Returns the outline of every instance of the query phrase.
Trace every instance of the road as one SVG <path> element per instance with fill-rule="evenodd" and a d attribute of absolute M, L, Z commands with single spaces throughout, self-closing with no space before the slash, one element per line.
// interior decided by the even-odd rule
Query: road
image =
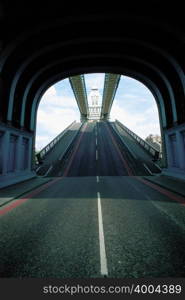
<path fill-rule="evenodd" d="M 134 277 L 180 277 L 185 275 L 185 223 L 185 207 L 133 177 L 121 176 L 92 177 L 72 177 L 60 178 L 47 188 L 27 199 L 24 203 L 17 205 L 7 211 L 5 207 L 1 208 L 0 225 L 0 277 L 30 277 L 81 278 L 100 277 L 105 276 L 115 278 Z M 100 233 L 102 229 L 99 217 L 102 217 L 104 245 Z M 99 203 L 101 207 L 101 216 L 100 211 Z"/>
<path fill-rule="evenodd" d="M 80 142 L 77 146 L 69 159 L 68 166 L 64 168 L 64 172 L 65 176 L 105 176 L 127 176 L 131 171 L 124 156 L 122 155 L 114 137 L 109 127 L 106 122 L 92 122 L 90 123 L 86 123 L 82 129 L 81 128 Z M 60 171 L 60 176 L 62 174 Z M 147 173 L 142 174 L 146 175 Z"/>
<path fill-rule="evenodd" d="M 134 176 L 128 176 L 129 170 L 114 141 L 105 123 L 98 124 L 91 122 L 82 130 L 75 148 L 67 163 L 63 176 L 51 178 L 51 181 L 0 208 L 0 277 L 73 278 L 109 277 L 114 278 L 167 277 L 185 277 L 185 199 L 156 185 L 151 185 L 145 178 Z"/>
<path fill-rule="evenodd" d="M 39 171 L 41 175 L 45 174 L 49 177 L 56 176 L 97 176 L 95 175 L 104 176 L 122 176 L 139 175 L 137 176 L 151 175 L 159 172 L 159 170 L 152 161 L 152 158 L 133 140 L 130 146 L 130 139 L 125 139 L 118 130 L 114 130 L 116 124 L 108 122 L 97 122 L 86 122 L 81 128 L 78 133 L 77 140 L 72 151 L 71 150 L 67 158 L 65 156 L 65 162 L 55 157 L 61 157 L 66 148 L 66 138 L 67 140 L 67 145 L 69 142 L 67 138 L 70 134 L 66 135 L 48 156 L 45 160 L 43 165 Z M 119 133 L 122 137 L 124 144 L 118 135 Z M 74 126 L 80 127 L 78 123 Z"/>

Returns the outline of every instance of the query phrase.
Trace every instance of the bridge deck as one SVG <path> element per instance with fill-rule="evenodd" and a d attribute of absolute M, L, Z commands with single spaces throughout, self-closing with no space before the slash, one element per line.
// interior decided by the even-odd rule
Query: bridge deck
<path fill-rule="evenodd" d="M 62 176 L 50 178 L 48 182 L 0 207 L 0 254 L 1 260 L 0 277 L 71 278 L 86 278 L 99 277 L 122 278 L 129 277 L 133 278 L 148 277 L 184 277 L 185 245 L 184 231 L 185 227 L 185 200 L 184 196 L 160 186 L 154 182 L 152 183 L 141 176 L 127 176 L 137 171 L 137 161 L 133 163 L 127 148 L 121 147 L 119 138 L 107 122 L 90 122 L 84 124 L 63 170 Z M 8 188 L 6 193 L 2 193 L 2 197 L 8 197 Z M 59 176 L 57 167 L 56 172 L 55 176 Z"/>

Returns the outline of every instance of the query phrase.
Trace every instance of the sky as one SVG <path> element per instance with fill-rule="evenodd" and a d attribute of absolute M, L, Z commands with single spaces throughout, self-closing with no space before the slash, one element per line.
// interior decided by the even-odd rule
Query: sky
<path fill-rule="evenodd" d="M 144 139 L 150 134 L 160 134 L 160 129 L 158 111 L 155 99 L 150 91 L 143 84 L 136 80 L 122 75 L 120 81 L 112 107 L 110 117 L 110 121 L 118 120 L 141 137 Z M 36 150 L 40 150 L 45 146 L 71 123 L 76 120 L 78 123 L 80 120 L 80 113 L 72 90 L 68 78 L 59 82 L 48 89 L 43 96 L 40 102 L 37 114 L 36 145 Z M 103 95 L 104 79 L 104 74 L 98 73 L 100 74 L 85 74 L 85 81 L 87 92 L 88 96 L 92 87 L 96 86 L 99 90 L 101 96 Z"/>

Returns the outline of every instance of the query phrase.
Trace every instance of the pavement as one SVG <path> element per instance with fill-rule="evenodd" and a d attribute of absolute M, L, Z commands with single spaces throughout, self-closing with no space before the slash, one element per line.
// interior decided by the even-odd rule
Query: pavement
<path fill-rule="evenodd" d="M 158 185 L 169 190 L 170 191 L 174 192 L 184 197 L 185 197 L 185 180 L 183 180 L 176 178 L 164 175 L 157 175 L 155 176 L 144 176 L 145 179 Z"/>
<path fill-rule="evenodd" d="M 52 179 L 51 178 L 35 177 L 32 179 L 30 179 L 23 182 L 19 183 L 3 188 L 0 189 L 0 207 L 23 195 L 48 182 Z"/>

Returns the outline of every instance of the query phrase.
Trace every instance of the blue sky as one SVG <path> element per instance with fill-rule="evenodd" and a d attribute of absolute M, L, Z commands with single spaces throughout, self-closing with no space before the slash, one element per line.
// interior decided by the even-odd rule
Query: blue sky
<path fill-rule="evenodd" d="M 145 138 L 150 134 L 160 134 L 160 130 L 157 106 L 154 98 L 150 91 L 141 83 L 131 78 L 125 76 L 121 76 L 120 83 L 117 90 L 111 112 L 111 120 L 113 121 L 117 119 L 140 136 L 140 137 Z M 59 82 L 48 89 L 42 98 L 38 109 L 37 118 L 36 145 L 36 149 L 40 150 L 71 123 L 75 120 L 80 122 L 80 116 L 78 107 L 72 90 L 68 79 Z M 103 94 L 104 78 L 104 74 L 85 74 L 85 82 L 88 96 L 92 87 L 95 86 L 98 88 L 101 95 Z"/>

